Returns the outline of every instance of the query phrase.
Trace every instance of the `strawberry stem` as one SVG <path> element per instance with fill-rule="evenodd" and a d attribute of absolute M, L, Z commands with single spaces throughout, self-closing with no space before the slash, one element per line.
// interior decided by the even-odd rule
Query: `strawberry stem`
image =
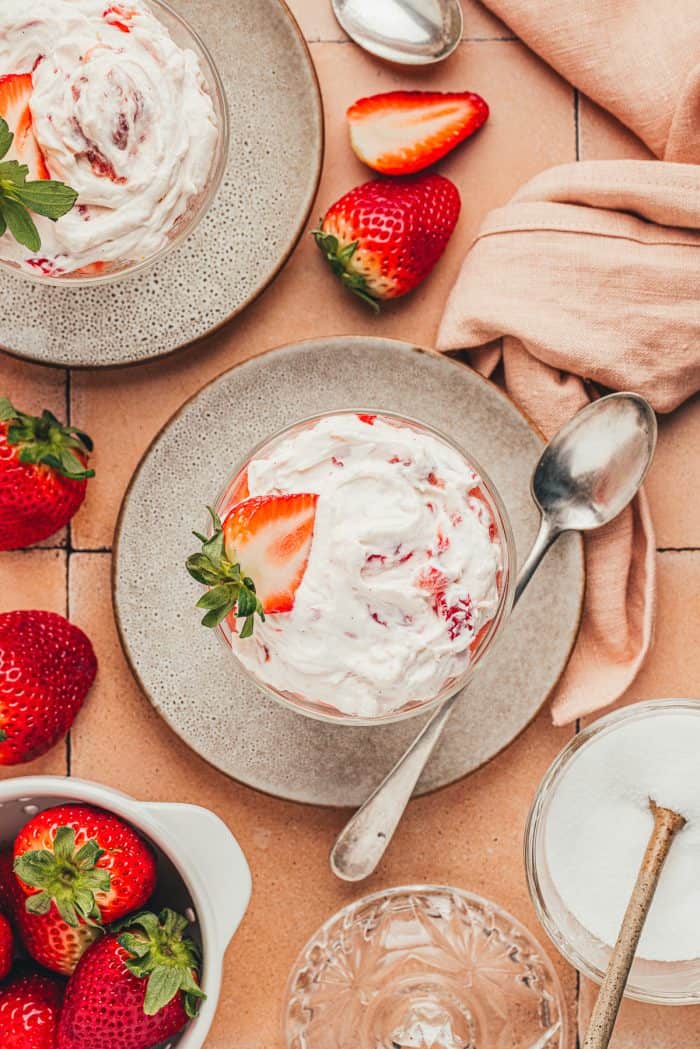
<path fill-rule="evenodd" d="M 85 468 L 84 460 L 93 448 L 93 443 L 85 433 L 74 427 L 63 425 L 49 410 L 44 410 L 40 417 L 31 416 L 15 409 L 7 397 L 0 397 L 0 423 L 7 423 L 6 442 L 10 445 L 16 445 L 19 449 L 17 457 L 22 463 L 46 465 L 62 476 L 74 480 L 88 479 L 94 476 L 94 470 Z"/>
<path fill-rule="evenodd" d="M 370 306 L 377 314 L 381 309 L 378 301 L 369 291 L 365 277 L 352 268 L 352 259 L 359 245 L 358 239 L 342 248 L 336 235 L 326 233 L 320 228 L 312 231 L 312 235 L 333 272 L 338 276 L 344 286 Z"/>
<path fill-rule="evenodd" d="M 95 866 L 104 853 L 95 839 L 91 839 L 77 849 L 75 831 L 71 826 L 58 827 L 53 843 L 53 848 L 28 851 L 14 860 L 14 870 L 19 879 L 27 885 L 40 890 L 26 899 L 26 910 L 33 914 L 47 914 L 53 903 L 64 921 L 72 927 L 77 927 L 81 922 L 91 925 L 99 924 L 101 917 L 95 894 L 110 892 L 111 878 L 109 872 Z"/>
<path fill-rule="evenodd" d="M 147 911 L 125 919 L 117 928 L 125 930 L 118 938 L 118 942 L 130 956 L 125 961 L 127 968 L 134 976 L 148 980 L 143 1008 L 145 1015 L 154 1016 L 181 991 L 183 995 L 185 1011 L 190 1019 L 196 1015 L 200 1001 L 206 997 L 196 982 L 200 960 L 200 951 L 192 940 L 182 938 L 189 921 L 170 909 L 164 909 L 158 916 Z"/>
<path fill-rule="evenodd" d="M 255 584 L 251 578 L 242 575 L 240 564 L 232 564 L 225 555 L 223 527 L 220 519 L 214 510 L 208 507 L 214 529 L 212 536 L 208 538 L 197 532 L 192 533 L 202 544 L 201 552 L 191 555 L 186 562 L 187 571 L 196 580 L 209 588 L 196 604 L 197 608 L 206 609 L 201 624 L 212 629 L 217 626 L 235 609 L 236 617 L 245 620 L 239 636 L 244 639 L 252 635 L 256 613 L 263 622 L 265 617 L 262 605 L 256 594 Z"/>

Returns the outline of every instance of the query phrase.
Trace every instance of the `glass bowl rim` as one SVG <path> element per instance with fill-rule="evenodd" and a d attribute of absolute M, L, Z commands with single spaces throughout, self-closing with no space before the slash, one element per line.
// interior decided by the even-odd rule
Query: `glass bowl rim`
<path fill-rule="evenodd" d="M 599 735 L 611 731 L 626 721 L 641 720 L 668 712 L 690 712 L 700 717 L 700 699 L 684 698 L 664 698 L 640 701 L 610 712 L 598 718 L 570 740 L 554 759 L 539 783 L 526 820 L 523 842 L 524 862 L 529 895 L 539 921 L 551 942 L 567 961 L 582 974 L 598 985 L 602 983 L 605 973 L 581 954 L 561 929 L 550 911 L 546 894 L 542 889 L 539 873 L 537 853 L 546 824 L 546 810 L 563 775 L 579 751 Z M 628 982 L 623 997 L 649 1004 L 668 1005 L 695 1005 L 700 1003 L 700 995 L 648 992 L 642 986 Z"/>
<path fill-rule="evenodd" d="M 282 1024 L 282 1044 L 288 1048 L 287 1025 L 288 1005 L 292 995 L 294 977 L 301 967 L 302 960 L 312 943 L 327 933 L 333 925 L 347 915 L 380 899 L 389 899 L 412 894 L 456 895 L 463 900 L 494 909 L 510 921 L 518 933 L 524 933 L 550 971 L 553 989 L 556 993 L 561 1015 L 560 1046 L 568 1046 L 569 1019 L 565 996 L 559 975 L 550 956 L 543 948 L 539 940 L 526 924 L 510 911 L 495 901 L 470 890 L 444 883 L 415 883 L 376 890 L 348 903 L 341 907 L 320 925 L 306 940 L 296 955 L 285 984 L 281 1018 Z"/>
<path fill-rule="evenodd" d="M 490 475 L 481 467 L 480 463 L 457 442 L 435 426 L 397 411 L 363 405 L 359 407 L 345 407 L 317 412 L 287 424 L 256 444 L 237 464 L 218 493 L 214 506 L 218 509 L 233 480 L 261 450 L 296 429 L 332 416 L 364 414 L 382 416 L 415 426 L 430 433 L 458 453 L 479 476 L 499 516 L 499 533 L 503 540 L 505 585 L 501 590 L 498 607 L 486 633 L 467 669 L 448 692 L 441 692 L 429 700 L 377 717 L 358 716 L 340 713 L 335 714 L 320 707 L 314 709 L 290 699 L 258 679 L 243 663 L 226 639 L 221 625 L 216 628 L 217 636 L 235 660 L 242 673 L 262 692 L 288 709 L 314 720 L 351 727 L 378 727 L 403 721 L 429 712 L 467 686 L 482 658 L 502 634 L 512 609 L 516 581 L 517 553 L 512 528 L 506 507 Z"/>
<path fill-rule="evenodd" d="M 208 212 L 221 185 L 229 160 L 231 123 L 227 95 L 220 72 L 209 48 L 201 36 L 186 18 L 177 11 L 165 0 L 143 0 L 145 5 L 155 8 L 154 16 L 158 18 L 158 9 L 174 20 L 200 51 L 208 72 L 208 77 L 215 87 L 215 96 L 211 101 L 218 102 L 221 112 L 221 125 L 218 129 L 218 139 L 207 183 L 199 195 L 196 213 L 190 223 L 184 222 L 181 229 L 155 253 L 116 272 L 81 277 L 61 276 L 43 276 L 13 265 L 8 260 L 0 259 L 0 271 L 17 279 L 42 287 L 57 287 L 65 290 L 90 288 L 102 285 L 114 284 L 143 272 L 162 259 L 194 233 Z"/>

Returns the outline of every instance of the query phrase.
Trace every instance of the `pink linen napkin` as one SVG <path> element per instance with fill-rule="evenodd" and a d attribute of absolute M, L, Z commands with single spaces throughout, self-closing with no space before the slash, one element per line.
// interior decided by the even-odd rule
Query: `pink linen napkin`
<path fill-rule="evenodd" d="M 489 0 L 487 5 L 565 76 L 629 124 L 664 161 L 594 161 L 552 168 L 529 181 L 508 204 L 487 215 L 465 260 L 442 319 L 437 344 L 441 350 L 471 349 L 474 367 L 489 376 L 501 362 L 508 391 L 549 436 L 596 392 L 589 381 L 614 389 L 634 389 L 647 397 L 658 412 L 670 411 L 700 388 L 700 168 L 693 165 L 700 160 L 700 4 L 695 0 L 676 0 L 664 10 L 643 0 L 588 0 L 585 6 L 563 0 L 528 6 L 516 0 Z M 651 642 L 655 599 L 655 540 L 644 495 L 615 522 L 586 539 L 587 588 L 585 610 L 576 648 L 553 699 L 553 721 L 562 725 L 614 701 L 633 681 Z"/>

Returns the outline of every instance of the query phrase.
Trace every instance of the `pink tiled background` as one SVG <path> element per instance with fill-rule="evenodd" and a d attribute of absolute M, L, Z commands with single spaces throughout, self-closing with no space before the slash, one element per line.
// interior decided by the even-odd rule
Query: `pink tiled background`
<path fill-rule="evenodd" d="M 224 994 L 207 1049 L 280 1049 L 280 1010 L 285 978 L 299 948 L 323 920 L 359 892 L 334 880 L 327 863 L 328 848 L 347 815 L 276 801 L 228 780 L 197 757 L 159 719 L 133 681 L 119 647 L 111 608 L 110 553 L 115 519 L 129 476 L 155 433 L 182 401 L 218 373 L 269 346 L 322 334 L 361 333 L 401 337 L 432 345 L 445 297 L 483 213 L 502 202 L 528 177 L 551 165 L 577 159 L 648 156 L 645 147 L 615 121 L 565 83 L 474 0 L 464 0 L 465 36 L 455 55 L 439 67 L 413 72 L 382 65 L 349 43 L 331 15 L 329 0 L 290 0 L 306 37 L 322 84 L 328 142 L 324 172 L 309 226 L 332 200 L 368 175 L 347 145 L 343 114 L 347 105 L 362 94 L 406 86 L 476 90 L 488 99 L 493 115 L 481 135 L 448 158 L 440 169 L 460 186 L 465 211 L 440 267 L 415 294 L 376 318 L 332 283 L 310 238 L 305 235 L 280 277 L 243 315 L 203 343 L 155 364 L 109 372 L 67 372 L 30 365 L 0 354 L 0 389 L 26 411 L 47 406 L 86 429 L 95 439 L 97 476 L 69 532 L 40 549 L 0 555 L 0 608 L 45 607 L 67 614 L 90 633 L 98 653 L 101 674 L 67 743 L 21 771 L 65 773 L 97 779 L 144 798 L 196 802 L 213 808 L 236 833 L 251 863 L 255 885 L 251 908 L 227 955 Z M 527 894 L 521 859 L 522 831 L 530 800 L 542 773 L 575 729 L 554 729 L 545 710 L 528 730 L 489 766 L 436 795 L 412 803 L 393 846 L 367 890 L 416 881 L 451 883 L 496 899 L 540 935 Z M 652 656 L 623 703 L 643 698 L 697 694 L 700 677 L 700 637 L 697 619 L 690 614 L 700 590 L 700 528 L 696 497 L 700 484 L 700 403 L 697 397 L 661 423 L 660 448 L 647 485 L 659 542 L 659 617 Z M 678 1049 L 700 1044 L 700 1010 L 654 1008 L 625 1005 L 613 1049 Z M 574 1031 L 577 1011 L 587 1016 L 592 990 L 551 950 L 566 991 Z"/>

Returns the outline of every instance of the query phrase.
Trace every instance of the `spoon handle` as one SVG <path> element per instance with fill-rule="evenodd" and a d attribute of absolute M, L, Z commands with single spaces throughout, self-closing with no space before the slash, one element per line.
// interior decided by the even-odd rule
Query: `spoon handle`
<path fill-rule="evenodd" d="M 370 876 L 377 867 L 397 828 L 422 772 L 442 733 L 460 693 L 445 701 L 435 712 L 408 748 L 368 799 L 350 819 L 336 840 L 330 855 L 331 869 L 338 878 L 350 882 L 360 881 Z M 559 533 L 543 518 L 533 546 L 519 574 L 514 595 L 514 605 L 518 602 L 541 560 Z"/>
<path fill-rule="evenodd" d="M 374 792 L 348 822 L 337 838 L 330 855 L 330 863 L 333 873 L 340 879 L 353 882 L 365 879 L 375 870 L 395 832 L 420 776 L 441 735 L 457 699 L 456 695 L 446 700 L 436 711 Z"/>
<path fill-rule="evenodd" d="M 654 816 L 654 825 L 639 872 L 601 988 L 588 1027 L 582 1049 L 607 1049 L 609 1044 L 638 944 L 657 885 L 664 864 L 676 833 L 684 826 L 686 820 L 674 811 L 656 806 L 652 801 L 651 805 Z"/>
<path fill-rule="evenodd" d="M 514 594 L 513 607 L 516 606 L 548 549 L 559 535 L 560 531 L 546 516 L 542 516 L 538 532 L 530 551 L 525 561 L 519 571 Z"/>

